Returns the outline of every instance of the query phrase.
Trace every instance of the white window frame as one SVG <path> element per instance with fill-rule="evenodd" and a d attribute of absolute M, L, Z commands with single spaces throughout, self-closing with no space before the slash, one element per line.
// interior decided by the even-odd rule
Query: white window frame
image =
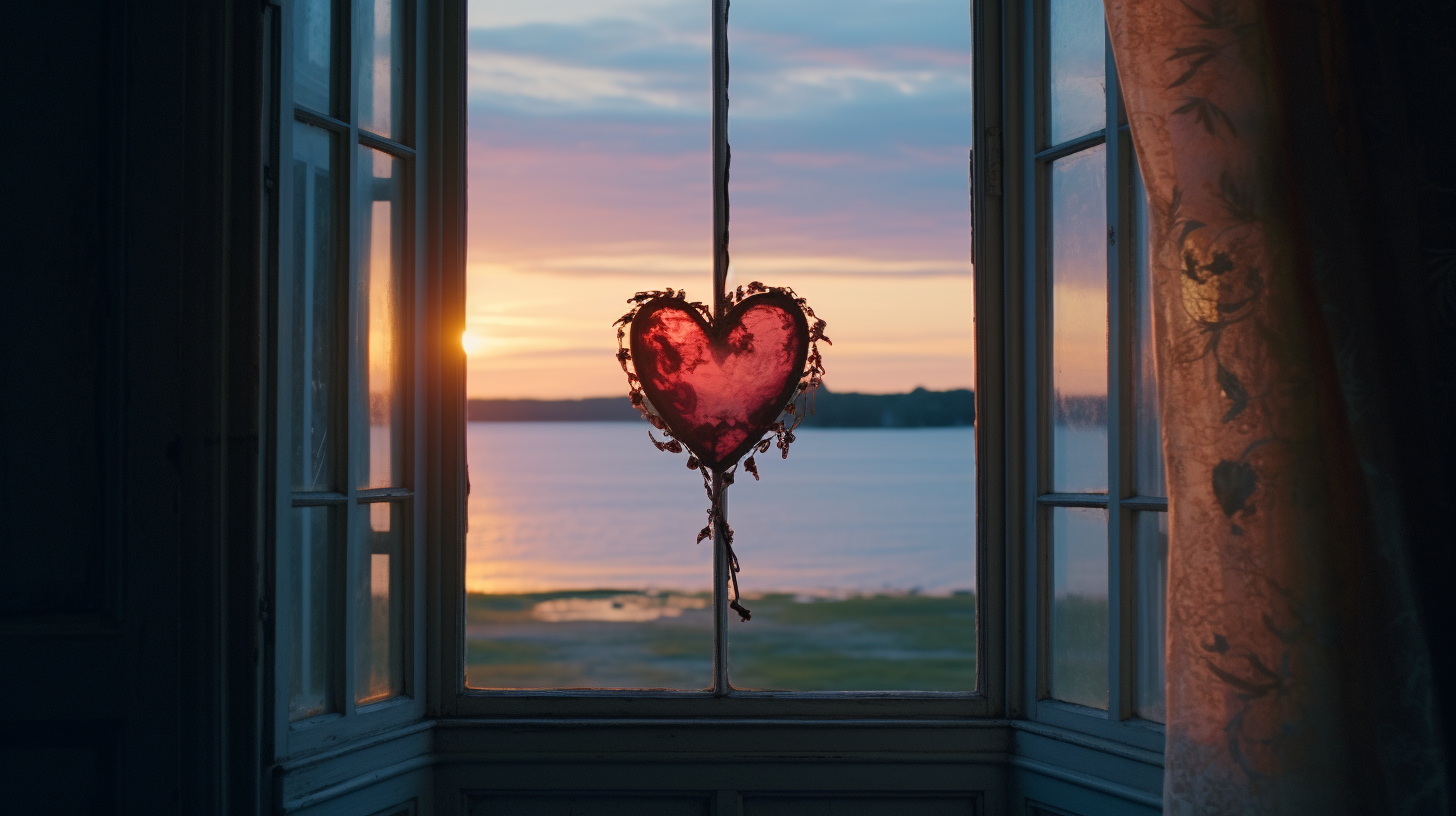
<path fill-rule="evenodd" d="M 449 276 L 444 243 L 429 240 L 450 222 L 442 169 L 431 153 L 444 135 L 424 126 L 440 109 L 439 68 L 424 57 L 440 51 L 445 25 L 438 6 L 425 0 L 394 0 L 403 4 L 405 76 L 399 137 L 384 139 L 359 125 L 353 17 L 349 0 L 333 0 L 331 52 L 334 111 L 317 111 L 295 103 L 293 95 L 293 0 L 264 9 L 265 38 L 276 62 L 269 66 L 265 105 L 264 238 L 269 247 L 265 360 L 271 369 L 264 378 L 268 441 L 263 447 L 266 554 L 264 569 L 268 592 L 260 613 L 271 624 L 265 646 L 270 669 L 268 739 L 275 762 L 310 755 L 361 736 L 419 720 L 427 713 L 427 660 L 425 646 L 426 542 L 432 539 L 428 518 L 439 482 L 432 469 L 438 442 L 427 437 L 425 418 L 438 410 L 440 377 L 431 375 L 425 327 L 447 322 L 439 293 Z M 291 402 L 293 249 L 293 133 L 296 122 L 324 129 L 332 141 L 335 210 L 334 250 L 341 259 L 337 344 L 343 350 L 334 418 L 345 439 L 338 447 L 340 493 L 295 494 L 291 489 Z M 366 385 L 357 340 L 361 209 L 354 199 L 364 149 L 378 150 L 402 160 L 404 227 L 400 295 L 400 385 L 404 418 L 404 484 L 380 489 L 358 488 L 359 430 L 368 425 Z M 330 599 L 339 631 L 333 634 L 329 659 L 335 662 L 334 711 L 290 722 L 289 703 L 292 639 L 298 611 L 281 594 L 293 571 L 290 515 L 297 506 L 340 507 L 343 530 L 334 536 L 337 597 Z M 357 508 L 382 501 L 408 505 L 400 571 L 402 694 L 382 701 L 355 704 L 356 666 L 353 650 L 359 612 L 352 600 L 353 588 L 365 575 L 362 553 L 353 544 L 360 523 Z"/>
<path fill-rule="evenodd" d="M 1020 587 L 1019 632 L 1012 634 L 1019 714 L 1027 719 L 1161 752 L 1164 744 L 1164 725 L 1134 715 L 1137 586 L 1133 513 L 1167 511 L 1167 498 L 1136 495 L 1134 485 L 1133 356 L 1139 295 L 1135 285 L 1138 241 L 1146 239 L 1136 233 L 1138 199 L 1142 194 L 1110 44 L 1105 46 L 1106 118 L 1101 130 L 1057 144 L 1048 144 L 1047 17 L 1050 0 L 1000 3 L 1005 12 L 1004 128 L 1000 138 L 1007 158 L 998 176 L 1002 202 L 1007 337 L 1014 346 L 999 358 L 1007 365 L 1008 444 L 1007 494 L 1017 531 L 1013 535 L 1011 580 Z M 1108 249 L 1108 492 L 1104 494 L 1057 494 L 1050 490 L 1051 359 L 1050 306 L 1050 162 L 1097 145 L 1106 145 Z M 1109 704 L 1106 711 L 1050 698 L 1051 539 L 1050 511 L 1054 506 L 1107 509 Z M 984 367 L 988 357 L 982 352 L 977 367 Z"/>

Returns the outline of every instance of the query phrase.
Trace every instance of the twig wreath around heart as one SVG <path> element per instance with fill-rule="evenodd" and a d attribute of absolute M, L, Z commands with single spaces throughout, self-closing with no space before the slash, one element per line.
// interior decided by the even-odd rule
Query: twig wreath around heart
<path fill-rule="evenodd" d="M 631 402 L 665 438 L 660 441 L 649 428 L 648 437 L 660 451 L 678 454 L 688 449 L 687 467 L 700 472 L 710 501 L 709 522 L 697 535 L 697 543 L 720 533 L 726 545 L 733 596 L 730 606 L 747 622 L 751 613 L 741 605 L 737 577 L 739 566 L 723 506 L 722 490 L 732 483 L 741 459 L 744 470 L 760 479 L 754 455 L 776 445 L 785 459 L 805 413 L 813 413 L 813 398 L 825 371 L 818 343 L 833 344 L 824 334 L 825 322 L 789 288 L 769 287 L 756 281 L 727 294 L 725 312 L 716 319 L 705 304 L 687 301 L 684 290 L 641 291 L 628 300 L 633 307 L 617 321 L 618 359 L 627 377 Z"/>

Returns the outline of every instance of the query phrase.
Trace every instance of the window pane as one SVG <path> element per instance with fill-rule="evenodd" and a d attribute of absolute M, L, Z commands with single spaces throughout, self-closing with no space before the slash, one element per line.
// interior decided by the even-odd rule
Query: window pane
<path fill-rule="evenodd" d="M 404 229 L 402 199 L 404 162 L 377 150 L 361 147 L 358 193 L 360 215 L 358 321 L 361 361 L 366 377 L 368 426 L 367 473 L 360 473 L 359 484 L 366 487 L 404 487 L 404 390 L 401 385 L 405 364 L 402 320 L 404 271 L 403 242 Z"/>
<path fill-rule="evenodd" d="M 471 479 L 467 547 L 467 683 L 473 687 L 558 688 L 705 688 L 711 684 L 711 543 L 694 544 L 693 536 L 704 523 L 705 498 L 699 479 L 651 447 L 639 422 L 501 422 L 470 422 L 467 427 L 467 453 Z"/>
<path fill-rule="evenodd" d="M 1137 323 L 1136 327 L 1134 369 L 1135 437 L 1135 481 L 1137 494 L 1145 496 L 1166 496 L 1154 352 L 1152 297 L 1149 259 L 1150 239 L 1146 194 L 1134 163 L 1135 182 L 1132 193 L 1136 210 L 1136 297 Z"/>
<path fill-rule="evenodd" d="M 339 347 L 339 274 L 335 208 L 336 194 L 332 163 L 331 137 L 325 130 L 295 122 L 293 144 L 293 219 L 291 377 L 292 488 L 299 491 L 326 491 L 338 488 L 335 473 L 336 423 Z"/>
<path fill-rule="evenodd" d="M 706 500 L 699 477 L 647 442 L 647 427 L 625 402 L 626 378 L 612 359 L 612 324 L 625 310 L 624 300 L 638 290 L 687 287 L 693 299 L 708 299 L 711 263 L 710 48 L 708 8 L 696 0 L 601 0 L 589 4 L 471 3 L 469 10 L 469 233 L 466 349 L 471 416 L 478 420 L 572 418 L 566 422 L 471 421 L 466 432 L 471 485 L 467 547 L 467 682 L 474 687 L 590 687 L 702 689 L 711 683 L 711 545 L 692 542 L 705 520 Z M 487 402 L 505 397 L 560 401 L 548 404 Z"/>
<path fill-rule="evenodd" d="M 404 0 L 354 0 L 355 44 L 358 66 L 358 121 L 361 128 L 389 138 L 400 139 L 401 132 L 405 69 L 404 50 Z"/>
<path fill-rule="evenodd" d="M 356 506 L 356 527 L 362 575 L 355 588 L 357 626 L 355 639 L 356 701 L 362 703 L 380 700 L 399 695 L 403 691 L 404 579 L 403 573 L 407 502 L 380 502 Z"/>
<path fill-rule="evenodd" d="M 1106 115 L 1105 26 L 1103 4 L 1097 0 L 1048 0 L 1049 56 L 1049 145 L 1055 145 L 1104 128 Z"/>
<path fill-rule="evenodd" d="M 1107 492 L 1107 240 L 1105 147 L 1100 145 L 1051 163 L 1051 236 L 1052 434 L 1052 492 Z"/>
<path fill-rule="evenodd" d="M 1103 509 L 1068 508 L 1051 508 L 1052 586 L 1050 633 L 1050 696 L 1056 699 L 1105 710 L 1108 704 L 1108 586 L 1107 511 Z"/>
<path fill-rule="evenodd" d="M 1137 635 L 1135 709 L 1137 716 L 1158 722 L 1165 722 L 1164 685 L 1164 648 L 1168 542 L 1167 512 L 1138 512 L 1136 517 L 1137 577 Z"/>
<path fill-rule="evenodd" d="M 975 688 L 974 436 L 970 428 L 802 428 L 788 460 L 759 461 L 764 481 L 742 480 L 731 490 L 730 519 L 735 531 L 735 550 L 744 568 L 739 580 L 752 591 L 744 597 L 753 619 L 729 624 L 730 680 L 735 688 L 805 690 L 971 690 Z"/>
<path fill-rule="evenodd" d="M 828 323 L 826 386 L 788 459 L 758 456 L 763 482 L 741 475 L 730 491 L 730 518 L 752 621 L 729 623 L 730 678 L 734 687 L 807 690 L 972 690 L 975 686 L 975 595 L 972 272 L 966 162 L 971 140 L 969 4 L 952 0 L 804 0 L 733 4 L 729 36 L 732 52 L 731 287 L 756 280 L 795 288 Z M 918 409 L 933 404 L 964 406 L 932 416 Z"/>
<path fill-rule="evenodd" d="M 325 114 L 332 113 L 331 99 L 332 0 L 294 0 L 293 43 L 294 102 Z"/>
<path fill-rule="evenodd" d="M 291 634 L 289 720 L 303 719 L 337 709 L 333 694 L 336 681 L 335 646 L 330 635 L 337 631 L 336 594 L 338 567 L 333 540 L 338 528 L 334 521 L 336 511 L 328 507 L 301 507 L 290 510 L 289 556 L 280 572 L 282 601 L 294 614 Z"/>

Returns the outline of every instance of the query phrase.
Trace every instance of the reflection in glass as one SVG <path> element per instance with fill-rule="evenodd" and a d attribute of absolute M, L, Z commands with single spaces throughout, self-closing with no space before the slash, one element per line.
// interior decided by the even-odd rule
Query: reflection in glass
<path fill-rule="evenodd" d="M 1107 491 L 1107 356 L 1108 350 L 1107 277 L 1106 149 L 1102 144 L 1051 163 L 1051 348 L 1052 376 L 1051 491 L 1062 493 Z"/>
<path fill-rule="evenodd" d="M 1055 699 L 1105 710 L 1108 705 L 1108 580 L 1107 513 L 1106 509 L 1054 507 L 1050 509 L 1052 594 L 1050 625 L 1050 696 Z"/>
<path fill-rule="evenodd" d="M 402 177 L 404 162 L 380 151 L 360 147 L 360 177 L 357 189 L 361 219 L 359 270 L 358 328 L 361 333 L 360 351 L 366 376 L 368 422 L 367 473 L 361 474 L 360 487 L 404 487 L 402 357 L 403 332 L 400 325 L 403 271 L 403 239 Z"/>
<path fill-rule="evenodd" d="M 332 545 L 335 511 L 328 507 L 299 507 L 290 510 L 289 563 L 279 572 L 284 581 L 279 593 L 284 599 L 284 609 L 296 610 L 291 633 L 289 719 L 294 722 L 336 709 L 332 693 L 335 677 L 333 660 L 335 651 L 329 634 L 337 629 L 334 603 L 336 572 Z"/>
<path fill-rule="evenodd" d="M 332 29 L 331 0 L 295 0 L 293 27 L 293 66 L 295 103 L 322 113 L 331 114 L 331 73 Z"/>
<path fill-rule="evenodd" d="M 326 130 L 295 122 L 293 137 L 293 203 L 291 381 L 292 488 L 297 491 L 324 491 L 336 489 L 334 451 L 337 441 L 334 419 L 336 393 L 338 386 L 338 269 L 331 140 Z"/>
<path fill-rule="evenodd" d="M 355 47 L 358 58 L 358 121 L 361 128 L 389 138 L 400 139 L 404 83 L 404 0 L 354 0 Z"/>
<path fill-rule="evenodd" d="M 971 143 L 970 5 L 940 0 L 800 0 L 793 3 L 735 3 L 732 10 L 732 217 L 730 286 L 757 280 L 791 286 L 828 320 L 833 344 L 826 380 L 829 391 L 887 394 L 971 388 L 974 376 L 971 249 L 965 160 Z M 975 686 L 974 434 L 967 427 L 802 428 L 788 460 L 758 456 L 763 482 L 741 478 L 730 490 L 730 514 L 752 621 L 729 624 L 730 680 L 735 688 L 825 690 L 972 690 Z M 896 426 L 896 418 L 875 411 L 874 424 Z"/>
<path fill-rule="evenodd" d="M 357 627 L 355 635 L 356 702 L 363 703 L 385 699 L 402 694 L 404 672 L 403 647 L 405 599 L 402 594 L 404 585 L 403 576 L 406 502 L 389 502 L 360 505 L 354 511 L 359 514 L 356 526 L 362 575 L 354 590 Z"/>
<path fill-rule="evenodd" d="M 1133 364 L 1134 374 L 1133 386 L 1135 437 L 1136 446 L 1134 476 L 1137 495 L 1164 497 L 1166 492 L 1154 352 L 1152 297 L 1149 256 L 1150 240 L 1146 194 L 1135 164 L 1133 197 L 1136 210 L 1136 234 L 1132 237 L 1136 242 L 1136 303 L 1137 317 Z"/>
<path fill-rule="evenodd" d="M 1049 147 L 1105 128 L 1106 112 L 1105 44 L 1103 4 L 1097 0 L 1048 0 L 1049 55 Z"/>
<path fill-rule="evenodd" d="M 1168 542 L 1167 512 L 1137 512 L 1136 517 L 1136 563 L 1137 577 L 1135 714 L 1141 718 L 1165 723 L 1164 672 L 1164 651 Z"/>

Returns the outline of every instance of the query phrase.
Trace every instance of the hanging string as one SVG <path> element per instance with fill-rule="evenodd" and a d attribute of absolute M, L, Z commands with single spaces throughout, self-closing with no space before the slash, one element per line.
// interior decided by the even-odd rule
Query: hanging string
<path fill-rule="evenodd" d="M 722 81 L 719 89 L 721 96 L 721 119 L 715 123 L 716 136 L 724 146 L 719 195 L 722 217 L 721 232 L 716 250 L 720 255 L 715 266 L 714 319 L 720 319 L 725 315 L 732 300 L 727 279 L 731 258 L 729 247 L 730 207 L 729 187 L 732 153 L 727 133 L 730 67 L 727 37 L 731 0 L 724 0 L 721 28 L 721 51 Z M 709 509 L 709 524 L 699 535 L 700 542 L 706 533 L 722 540 L 728 567 L 727 571 L 732 593 L 729 607 L 739 614 L 743 622 L 751 619 L 751 612 L 741 604 L 741 594 L 737 576 L 740 570 L 738 558 L 733 548 L 733 532 L 728 523 L 724 492 L 733 483 L 737 465 L 732 469 L 722 473 L 717 481 L 712 480 L 706 468 L 702 470 L 711 505 Z"/>
<path fill-rule="evenodd" d="M 729 245 L 729 228 L 731 220 L 731 201 L 729 191 L 732 158 L 731 145 L 727 136 L 727 114 L 731 103 L 729 93 L 730 76 L 731 72 L 727 38 L 729 15 L 731 8 L 731 0 L 725 0 L 723 26 L 723 79 L 722 94 L 724 111 L 723 140 L 725 154 L 722 175 L 721 192 L 723 205 L 723 219 L 722 250 L 725 272 L 718 296 L 726 298 L 727 282 L 726 275 L 731 263 L 731 257 Z"/>
<path fill-rule="evenodd" d="M 741 592 L 739 588 L 737 576 L 740 571 L 739 562 L 732 545 L 733 532 L 727 521 L 726 510 L 722 501 L 723 490 L 734 482 L 737 466 L 722 473 L 719 481 L 720 489 L 716 490 L 710 471 L 699 464 L 699 469 L 703 477 L 705 490 L 710 499 L 710 506 L 708 510 L 709 524 L 700 531 L 697 538 L 698 542 L 716 534 L 721 536 L 724 543 L 728 565 L 728 577 L 733 595 L 728 605 L 740 615 L 742 621 L 748 621 L 751 617 L 751 611 L 741 604 Z M 689 459 L 690 465 L 697 460 Z"/>

